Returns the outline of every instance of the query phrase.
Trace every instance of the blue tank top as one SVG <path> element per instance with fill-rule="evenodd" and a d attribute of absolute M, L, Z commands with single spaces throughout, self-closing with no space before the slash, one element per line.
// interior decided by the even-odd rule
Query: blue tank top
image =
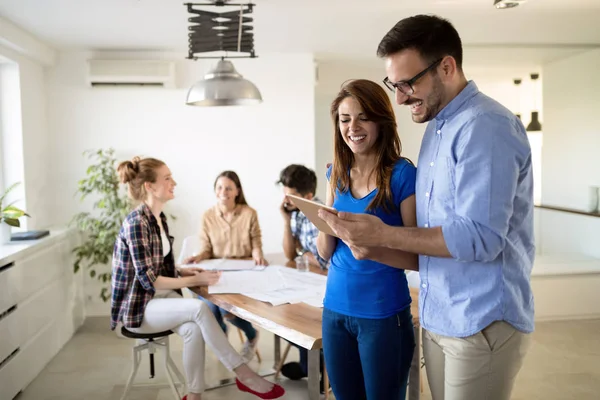
<path fill-rule="evenodd" d="M 389 317 L 410 306 L 411 300 L 404 270 L 388 266 L 381 263 L 369 260 L 356 260 L 348 246 L 338 238 L 336 247 L 332 256 L 328 275 L 324 307 L 341 314 L 361 318 L 380 319 Z M 396 211 L 385 212 L 382 208 L 377 208 L 369 212 L 381 218 L 387 225 L 398 226 L 403 225 L 400 209 L 400 203 L 415 193 L 416 168 L 407 160 L 401 159 L 395 164 L 391 178 L 391 188 Z M 377 188 L 361 199 L 356 199 L 349 190 L 343 193 L 336 189 L 333 207 L 340 211 L 344 211 L 356 213 L 365 213 L 369 204 L 377 194 Z M 331 166 L 327 172 L 328 181 L 331 173 Z"/>

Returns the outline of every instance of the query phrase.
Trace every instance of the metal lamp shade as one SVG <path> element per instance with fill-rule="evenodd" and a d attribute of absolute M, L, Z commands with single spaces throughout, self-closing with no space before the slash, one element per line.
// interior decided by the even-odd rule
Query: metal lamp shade
<path fill-rule="evenodd" d="M 498 9 L 503 9 L 516 7 L 521 3 L 525 2 L 527 0 L 494 0 L 494 6 Z"/>
<path fill-rule="evenodd" d="M 192 86 L 188 92 L 186 104 L 196 106 L 218 106 L 251 105 L 262 103 L 262 97 L 257 87 L 251 82 L 243 78 L 235 69 L 231 61 L 225 60 L 220 60 L 215 68 L 205 75 L 205 79 Z"/>
<path fill-rule="evenodd" d="M 539 121 L 539 114 L 536 110 L 531 113 L 531 121 L 527 127 L 526 130 L 530 132 L 537 131 L 541 131 L 542 129 L 541 123 Z"/>

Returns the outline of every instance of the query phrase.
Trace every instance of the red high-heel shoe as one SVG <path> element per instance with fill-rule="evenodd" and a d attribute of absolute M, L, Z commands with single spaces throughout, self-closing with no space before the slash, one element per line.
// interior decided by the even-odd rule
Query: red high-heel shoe
<path fill-rule="evenodd" d="M 269 392 L 263 393 L 256 392 L 245 385 L 240 381 L 236 377 L 236 384 L 239 390 L 241 391 L 250 393 L 262 399 L 268 400 L 269 399 L 275 399 L 280 397 L 285 394 L 285 390 L 279 385 L 275 384 Z"/>

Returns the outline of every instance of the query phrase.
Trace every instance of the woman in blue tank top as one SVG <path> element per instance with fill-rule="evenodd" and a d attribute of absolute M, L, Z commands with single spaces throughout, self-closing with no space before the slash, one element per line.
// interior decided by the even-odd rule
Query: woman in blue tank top
<path fill-rule="evenodd" d="M 404 269 L 417 269 L 417 256 L 384 248 L 374 251 L 373 259 L 357 260 L 348 245 L 335 237 L 320 232 L 317 242 L 319 254 L 326 259 L 331 259 L 323 312 L 323 350 L 332 388 L 337 400 L 400 400 L 405 398 L 409 370 L 415 345 L 410 305 L 411 301 Z M 334 125 L 334 161 L 327 173 L 329 183 L 326 204 L 339 210 L 357 213 L 373 213 L 387 224 L 395 226 L 416 226 L 415 189 L 416 169 L 410 161 L 402 157 L 395 116 L 388 96 L 381 86 L 369 80 L 353 80 L 343 86 L 331 106 L 331 114 Z"/>

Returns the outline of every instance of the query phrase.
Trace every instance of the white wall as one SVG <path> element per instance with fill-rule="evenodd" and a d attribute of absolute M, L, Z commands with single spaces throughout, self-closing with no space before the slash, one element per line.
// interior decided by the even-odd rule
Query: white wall
<path fill-rule="evenodd" d="M 544 96 L 545 118 L 543 126 L 544 137 L 543 166 L 545 172 L 543 198 L 545 203 L 567 207 L 585 209 L 588 204 L 588 186 L 600 186 L 600 158 L 598 154 L 600 147 L 600 99 L 597 94 L 600 89 L 600 50 L 594 50 L 552 63 L 544 66 Z"/>
<path fill-rule="evenodd" d="M 545 65 L 543 69 L 544 79 L 544 86 L 543 90 L 545 118 L 542 125 L 544 141 L 542 157 L 543 173 L 542 197 L 545 204 L 585 210 L 589 205 L 589 186 L 600 186 L 600 158 L 598 154 L 600 150 L 600 101 L 598 94 L 600 87 L 600 50 L 593 50 Z M 542 243 L 543 251 L 554 252 L 577 252 L 600 258 L 600 218 L 590 217 L 543 210 L 542 217 Z"/>
<path fill-rule="evenodd" d="M 50 150 L 55 156 L 53 168 L 55 195 L 53 202 L 56 223 L 65 224 L 83 205 L 73 196 L 78 179 L 83 178 L 88 164 L 82 154 L 83 150 L 114 147 L 119 159 L 128 159 L 135 155 L 153 156 L 163 160 L 169 165 L 177 182 L 176 199 L 169 204 L 167 211 L 178 217 L 168 225 L 176 239 L 176 251 L 180 247 L 184 236 L 197 234 L 202 213 L 215 204 L 213 185 L 216 175 L 227 169 L 235 170 L 240 176 L 247 200 L 257 210 L 263 234 L 264 252 L 281 252 L 282 223 L 278 209 L 282 194 L 276 184 L 280 170 L 290 163 L 301 163 L 313 168 L 315 159 L 314 116 L 314 73 L 312 56 L 307 54 L 261 54 L 259 58 L 232 60 L 240 73 L 257 85 L 265 101 L 258 106 L 205 108 L 185 106 L 187 90 L 194 82 L 202 78 L 203 70 L 214 65 L 217 61 L 196 62 L 185 60 L 183 54 L 106 54 L 62 53 L 55 68 L 49 73 L 48 86 L 49 122 L 53 140 Z M 162 57 L 177 61 L 178 89 L 144 88 L 92 88 L 85 85 L 86 61 L 91 56 L 98 58 Z M 87 293 L 97 296 L 97 289 L 92 289 Z"/>

